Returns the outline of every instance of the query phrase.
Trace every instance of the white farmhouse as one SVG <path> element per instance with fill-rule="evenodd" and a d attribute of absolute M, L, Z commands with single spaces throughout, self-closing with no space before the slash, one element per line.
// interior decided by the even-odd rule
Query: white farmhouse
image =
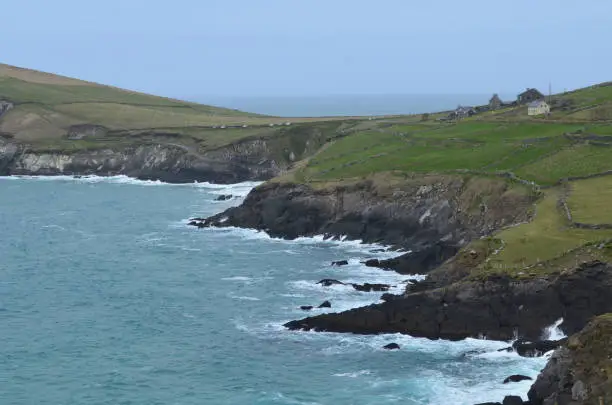
<path fill-rule="evenodd" d="M 538 100 L 532 102 L 528 104 L 528 115 L 531 116 L 546 114 L 550 113 L 550 106 L 543 100 Z"/>

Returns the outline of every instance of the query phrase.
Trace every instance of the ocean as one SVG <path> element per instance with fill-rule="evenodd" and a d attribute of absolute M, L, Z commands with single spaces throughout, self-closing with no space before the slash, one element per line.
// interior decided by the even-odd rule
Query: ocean
<path fill-rule="evenodd" d="M 449 110 L 454 110 L 459 105 L 475 106 L 488 104 L 491 94 L 381 94 L 357 95 L 301 96 L 292 97 L 288 96 L 224 96 L 184 97 L 193 101 L 246 111 L 261 114 L 285 117 L 347 116 L 365 116 L 411 114 L 417 114 Z M 499 94 L 505 100 L 514 100 L 515 96 L 508 94 Z"/>
<path fill-rule="evenodd" d="M 363 293 L 344 286 L 322 287 L 315 282 L 326 277 L 345 281 L 390 283 L 398 293 L 409 277 L 366 267 L 360 261 L 371 257 L 392 256 L 394 252 L 372 253 L 381 246 L 307 238 L 290 241 L 272 239 L 263 233 L 241 229 L 198 229 L 186 225 L 189 217 L 211 215 L 240 202 L 256 183 L 223 186 L 207 184 L 174 185 L 133 180 L 122 176 L 107 178 L 33 177 L 0 179 L 0 405 L 48 404 L 53 405 L 87 405 L 304 404 L 364 405 L 399 404 L 469 405 L 487 401 L 500 401 L 505 395 L 518 394 L 525 398 L 531 381 L 502 385 L 504 378 L 515 373 L 535 377 L 547 361 L 543 358 L 530 359 L 498 350 L 509 343 L 471 339 L 459 342 L 435 341 L 399 335 L 364 336 L 283 330 L 282 323 L 308 315 L 298 307 L 331 301 L 332 309 L 315 309 L 309 314 L 343 310 L 379 301 L 380 293 Z M 382 346 L 393 341 L 400 344 L 401 351 L 384 351 Z M 213 201 L 220 194 L 232 194 L 236 198 L 222 202 Z M 348 259 L 349 266 L 331 267 L 330 261 Z"/>

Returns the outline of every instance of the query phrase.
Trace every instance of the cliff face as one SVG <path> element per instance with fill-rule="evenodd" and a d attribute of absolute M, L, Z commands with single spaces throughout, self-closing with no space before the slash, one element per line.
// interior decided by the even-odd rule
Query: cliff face
<path fill-rule="evenodd" d="M 291 142 L 292 135 L 243 140 L 220 148 L 203 152 L 195 152 L 179 144 L 158 144 L 151 142 L 138 146 L 100 148 L 70 152 L 63 150 L 34 151 L 27 145 L 0 138 L 0 175 L 117 175 L 122 174 L 142 179 L 157 179 L 168 182 L 180 182 L 208 181 L 218 183 L 233 183 L 250 180 L 265 180 L 279 175 L 285 172 L 295 160 L 313 153 L 324 141 L 323 134 L 315 129 L 307 132 L 300 132 L 301 142 Z"/>
<path fill-rule="evenodd" d="M 593 319 L 582 331 L 570 337 L 566 346 L 556 351 L 529 391 L 530 404 L 537 405 L 593 405 L 608 404 L 612 402 L 612 367 L 610 363 L 612 356 L 612 315 L 606 314 Z"/>
<path fill-rule="evenodd" d="M 302 236 L 324 235 L 382 243 L 416 251 L 430 251 L 438 259 L 432 261 L 422 258 L 430 268 L 456 253 L 458 247 L 463 246 L 473 239 L 488 234 L 501 227 L 526 220 L 535 197 L 523 188 L 512 186 L 502 180 L 451 176 L 421 176 L 409 178 L 392 177 L 378 178 L 342 185 L 329 185 L 324 188 L 314 188 L 306 185 L 270 182 L 253 190 L 241 206 L 233 208 L 213 217 L 195 222 L 194 225 L 219 227 L 234 226 L 263 230 L 273 236 L 291 239 Z"/>

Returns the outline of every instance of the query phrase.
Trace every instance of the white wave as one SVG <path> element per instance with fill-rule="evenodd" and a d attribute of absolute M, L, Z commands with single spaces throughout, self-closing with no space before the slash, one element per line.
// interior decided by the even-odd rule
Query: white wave
<path fill-rule="evenodd" d="M 340 373 L 333 374 L 333 376 L 338 377 L 343 377 L 356 378 L 360 376 L 369 375 L 373 374 L 372 373 L 371 371 L 366 369 L 367 370 L 361 370 L 356 372 L 352 372 Z"/>
<path fill-rule="evenodd" d="M 361 240 L 348 240 L 345 236 L 338 239 L 327 238 L 323 235 L 317 235 L 310 237 L 300 237 L 293 239 L 285 239 L 270 236 L 267 232 L 253 229 L 234 227 L 208 227 L 201 230 L 234 236 L 247 240 L 263 240 L 286 244 L 292 244 L 316 246 L 335 247 L 346 252 L 356 252 L 364 254 L 368 254 L 372 257 L 383 259 L 394 257 L 409 252 L 401 250 L 390 250 L 388 246 L 375 243 L 365 243 Z M 382 250 L 381 252 L 375 253 L 371 253 L 372 250 Z"/>
<path fill-rule="evenodd" d="M 221 279 L 221 280 L 226 281 L 252 281 L 252 279 L 251 277 L 241 276 L 233 276 L 231 277 L 226 277 Z"/>
<path fill-rule="evenodd" d="M 280 296 L 290 298 L 305 298 L 305 295 L 303 294 L 280 294 Z"/>
<path fill-rule="evenodd" d="M 235 296 L 230 294 L 229 297 L 233 299 L 245 301 L 260 301 L 260 299 L 255 297 L 245 296 Z"/>
<path fill-rule="evenodd" d="M 44 229 L 58 229 L 64 231 L 67 229 L 59 225 L 52 224 L 50 225 L 45 225 L 41 227 Z"/>
<path fill-rule="evenodd" d="M 234 194 L 240 196 L 244 195 L 245 190 L 249 191 L 263 182 L 252 181 L 230 184 L 218 184 L 206 182 L 178 183 L 168 183 L 157 180 L 142 180 L 126 176 L 127 175 L 105 176 L 90 175 L 84 176 L 58 175 L 54 176 L 19 175 L 0 177 L 0 179 L 21 180 L 54 181 L 92 183 L 132 184 L 132 185 L 155 186 L 190 187 L 204 188 L 216 190 L 226 190 L 230 192 L 224 192 L 221 194 L 231 194 L 231 190 L 235 190 Z"/>
<path fill-rule="evenodd" d="M 561 318 L 558 320 L 552 325 L 548 327 L 544 330 L 542 338 L 545 340 L 559 340 L 567 337 L 560 328 L 559 326 L 563 323 L 563 318 Z"/>
<path fill-rule="evenodd" d="M 317 402 L 304 401 L 292 398 L 287 396 L 280 392 L 276 392 L 271 394 L 271 401 L 275 403 L 279 403 L 285 405 L 322 405 Z"/>

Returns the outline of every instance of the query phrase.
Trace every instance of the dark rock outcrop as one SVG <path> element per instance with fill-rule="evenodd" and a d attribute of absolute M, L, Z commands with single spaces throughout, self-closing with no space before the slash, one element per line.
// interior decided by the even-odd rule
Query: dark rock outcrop
<path fill-rule="evenodd" d="M 436 267 L 441 263 L 455 255 L 459 249 L 457 245 L 452 245 L 441 242 L 437 242 L 420 250 L 404 254 L 395 258 L 382 260 L 372 259 L 366 261 L 365 265 L 369 267 L 375 267 L 387 270 L 393 270 L 401 274 L 425 274 Z"/>
<path fill-rule="evenodd" d="M 330 301 L 327 300 L 325 301 L 317 307 L 320 308 L 331 308 L 332 305 L 331 305 Z"/>
<path fill-rule="evenodd" d="M 520 339 L 513 343 L 513 348 L 520 356 L 525 357 L 539 357 L 552 350 L 556 349 L 560 346 L 565 343 L 565 339 L 557 341 L 551 341 L 547 340 L 532 342 Z"/>
<path fill-rule="evenodd" d="M 233 197 L 233 195 L 229 194 L 228 195 L 222 194 L 224 195 L 220 195 L 214 199 L 216 200 L 214 201 L 224 201 L 231 200 Z"/>
<path fill-rule="evenodd" d="M 527 376 L 521 375 L 512 375 L 503 380 L 503 384 L 505 384 L 513 382 L 518 382 L 528 380 L 533 380 L 532 378 Z"/>
<path fill-rule="evenodd" d="M 313 309 L 313 306 L 300 306 L 300 309 L 305 311 L 309 311 Z"/>
<path fill-rule="evenodd" d="M 400 348 L 399 344 L 395 343 L 391 343 L 384 346 L 383 345 L 383 349 L 388 350 L 399 350 Z"/>
<path fill-rule="evenodd" d="M 365 283 L 363 284 L 352 284 L 353 288 L 358 291 L 365 292 L 379 292 L 388 291 L 390 287 L 390 285 L 384 284 L 377 284 Z"/>
<path fill-rule="evenodd" d="M 523 401 L 521 397 L 517 396 L 506 396 L 503 401 L 502 404 L 503 405 L 523 405 Z"/>
<path fill-rule="evenodd" d="M 439 338 L 454 340 L 483 336 L 491 339 L 510 340 L 518 333 L 519 337 L 535 341 L 540 338 L 544 327 L 563 317 L 564 321 L 560 327 L 566 335 L 580 331 L 592 316 L 612 311 L 612 300 L 607 299 L 612 293 L 612 266 L 599 262 L 590 262 L 582 265 L 576 269 L 559 274 L 525 279 L 515 279 L 508 276 L 491 276 L 482 280 L 469 280 L 456 283 L 447 287 L 406 294 L 403 298 L 339 313 L 327 314 L 290 322 L 285 325 L 289 329 L 297 329 L 367 334 L 388 333 L 403 333 L 418 337 Z"/>
<path fill-rule="evenodd" d="M 348 265 L 348 261 L 346 260 L 342 260 L 338 261 L 334 261 L 330 264 L 333 266 L 343 266 Z"/>
<path fill-rule="evenodd" d="M 401 299 L 402 297 L 401 295 L 397 295 L 389 293 L 385 293 L 384 295 L 383 293 L 380 299 L 383 301 L 388 302 L 398 299 Z"/>

